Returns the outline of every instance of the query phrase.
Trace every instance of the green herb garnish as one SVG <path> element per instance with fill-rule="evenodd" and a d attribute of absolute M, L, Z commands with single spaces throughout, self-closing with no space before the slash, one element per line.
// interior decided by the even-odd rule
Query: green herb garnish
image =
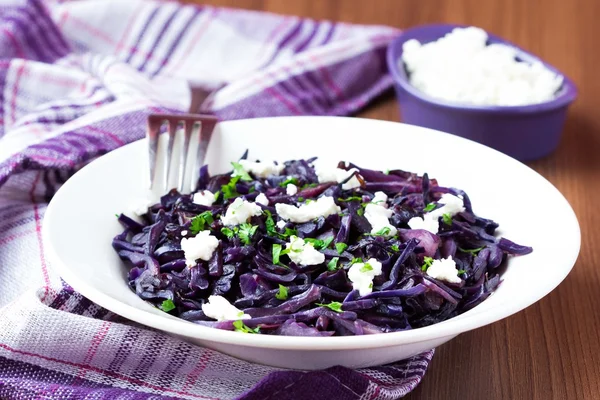
<path fill-rule="evenodd" d="M 277 294 L 274 296 L 279 300 L 286 300 L 288 297 L 288 288 L 280 284 L 279 285 L 279 290 Z"/>
<path fill-rule="evenodd" d="M 238 236 L 242 242 L 246 245 L 250 244 L 251 240 L 258 228 L 258 226 L 256 225 L 252 225 L 248 223 L 244 223 L 240 225 L 238 232 Z"/>
<path fill-rule="evenodd" d="M 222 192 L 218 191 L 214 193 L 214 202 L 216 203 L 218 200 L 221 194 L 221 193 Z"/>
<path fill-rule="evenodd" d="M 361 263 L 363 262 L 362 258 L 353 258 L 351 261 L 351 265 L 357 263 Z"/>
<path fill-rule="evenodd" d="M 235 234 L 234 230 L 231 229 L 226 227 L 224 227 L 221 229 L 221 233 L 223 233 L 227 238 L 231 239 L 233 238 Z"/>
<path fill-rule="evenodd" d="M 232 177 L 230 180 L 226 185 L 222 185 L 220 190 L 223 194 L 223 196 L 225 200 L 233 198 L 239 196 L 239 193 L 237 192 L 236 185 L 240 178 L 239 176 L 235 176 L 237 177 Z"/>
<path fill-rule="evenodd" d="M 364 210 L 363 208 L 359 208 L 357 211 L 357 213 L 359 216 L 363 216 L 364 214 Z"/>
<path fill-rule="evenodd" d="M 386 236 L 390 234 L 391 230 L 389 227 L 383 227 L 383 228 L 373 234 L 370 235 L 374 236 Z"/>
<path fill-rule="evenodd" d="M 334 271 L 338 269 L 337 265 L 339 260 L 339 257 L 333 257 L 329 262 L 327 265 L 327 269 L 330 271 Z"/>
<path fill-rule="evenodd" d="M 436 208 L 436 204 L 434 203 L 430 203 L 424 208 L 424 212 L 429 212 L 435 209 Z"/>
<path fill-rule="evenodd" d="M 398 245 L 395 244 L 391 246 L 392 251 L 397 252 L 401 251 L 400 250 Z"/>
<path fill-rule="evenodd" d="M 443 222 L 447 225 L 452 225 L 452 218 L 450 214 L 448 213 L 446 213 L 442 215 Z"/>
<path fill-rule="evenodd" d="M 190 226 L 190 230 L 194 235 L 204 230 L 206 226 L 212 224 L 214 221 L 214 219 L 211 211 L 205 211 L 192 219 Z"/>
<path fill-rule="evenodd" d="M 478 254 L 478 252 L 479 252 L 485 248 L 487 246 L 483 246 L 475 249 L 465 249 L 458 247 L 459 251 L 466 253 L 470 253 L 474 255 Z"/>
<path fill-rule="evenodd" d="M 271 211 L 267 210 L 262 211 L 267 215 L 267 217 L 265 221 L 266 231 L 267 229 L 267 235 L 272 236 L 276 236 L 277 234 L 275 223 L 272 216 Z"/>
<path fill-rule="evenodd" d="M 165 312 L 169 312 L 177 307 L 175 306 L 174 302 L 170 299 L 166 299 L 168 300 L 164 300 L 160 306 L 161 310 L 162 310 Z"/>
<path fill-rule="evenodd" d="M 424 262 L 424 263 L 421 268 L 423 272 L 424 271 L 428 271 L 426 270 L 432 265 L 433 261 L 434 261 L 432 257 L 429 257 L 425 256 L 423 260 Z"/>
<path fill-rule="evenodd" d="M 242 320 L 237 320 L 233 322 L 234 330 L 238 332 L 255 334 L 259 333 L 260 329 L 259 327 L 254 328 L 254 329 L 250 328 L 244 324 Z"/>
<path fill-rule="evenodd" d="M 241 164 L 236 162 L 231 162 L 232 165 L 234 170 L 232 176 L 235 177 L 240 177 L 241 180 L 246 181 L 252 181 L 251 177 Z"/>
<path fill-rule="evenodd" d="M 120 218 L 119 214 L 115 214 L 115 216 L 117 219 Z"/>
<path fill-rule="evenodd" d="M 335 246 L 338 253 L 338 254 L 342 254 L 346 249 L 349 246 L 345 243 L 339 242 L 340 243 L 336 243 Z"/>
<path fill-rule="evenodd" d="M 362 201 L 362 197 L 358 196 L 352 196 L 345 199 L 341 198 L 338 198 L 338 201 L 343 202 L 360 201 Z"/>
<path fill-rule="evenodd" d="M 461 269 L 462 270 L 458 270 L 457 273 L 458 275 L 465 274 L 466 272 L 465 270 Z"/>
<path fill-rule="evenodd" d="M 334 311 L 339 313 L 342 312 L 342 303 L 338 302 L 332 302 L 328 304 L 316 303 L 316 305 L 322 307 L 326 307 Z"/>
<path fill-rule="evenodd" d="M 309 188 L 313 188 L 318 186 L 318 184 L 314 183 L 309 183 L 311 184 L 306 183 L 308 184 L 303 185 L 301 189 Z"/>
<path fill-rule="evenodd" d="M 360 272 L 364 273 L 369 271 L 373 271 L 373 267 L 368 263 L 365 263 L 363 267 L 360 268 Z"/>
<path fill-rule="evenodd" d="M 299 202 L 304 202 L 305 199 L 302 197 L 298 197 L 297 200 Z"/>
<path fill-rule="evenodd" d="M 273 264 L 277 265 L 280 264 L 280 256 L 287 254 L 291 251 L 288 249 L 283 250 L 281 245 L 279 244 L 273 244 L 272 251 Z"/>
<path fill-rule="evenodd" d="M 289 184 L 291 184 L 298 185 L 298 181 L 295 177 L 291 177 L 287 179 L 279 184 L 279 186 L 284 187 L 285 187 Z"/>
<path fill-rule="evenodd" d="M 333 236 L 331 236 L 323 240 L 310 238 L 303 239 L 307 243 L 308 243 L 312 244 L 315 249 L 318 250 L 326 249 L 330 245 L 333 240 Z"/>

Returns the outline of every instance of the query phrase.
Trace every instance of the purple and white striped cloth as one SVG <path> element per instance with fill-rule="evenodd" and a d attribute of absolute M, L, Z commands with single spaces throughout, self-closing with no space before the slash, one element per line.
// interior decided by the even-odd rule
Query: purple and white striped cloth
<path fill-rule="evenodd" d="M 221 8 L 184 6 L 175 3 L 134 0 L 93 0 L 70 2 L 31 0 L 1 0 L 0 9 L 0 399 L 270 399 L 395 399 L 407 394 L 421 381 L 434 351 L 392 365 L 358 370 L 337 367 L 314 372 L 290 371 L 247 363 L 128 322 L 82 297 L 62 281 L 46 260 L 41 231 L 46 206 L 53 193 L 72 173 L 92 159 L 144 136 L 145 117 L 152 112 L 184 112 L 190 108 L 190 84 L 212 94 L 202 103 L 202 110 L 212 112 L 222 119 L 283 115 L 347 115 L 355 112 L 391 85 L 384 61 L 385 46 L 398 32 L 388 27 L 350 25 Z"/>

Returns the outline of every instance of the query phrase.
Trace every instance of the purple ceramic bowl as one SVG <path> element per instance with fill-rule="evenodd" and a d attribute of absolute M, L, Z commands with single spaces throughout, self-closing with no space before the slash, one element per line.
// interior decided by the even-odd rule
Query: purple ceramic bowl
<path fill-rule="evenodd" d="M 547 102 L 523 106 L 487 106 L 473 105 L 451 102 L 434 98 L 413 87 L 409 82 L 405 68 L 399 65 L 402 55 L 402 45 L 411 38 L 423 43 L 434 41 L 462 25 L 436 24 L 416 27 L 405 31 L 389 45 L 387 52 L 387 63 L 392 76 L 399 101 L 401 118 L 403 122 L 447 132 L 473 140 L 498 150 L 521 161 L 537 159 L 554 151 L 559 143 L 568 107 L 576 98 L 577 90 L 573 82 L 557 69 L 511 43 L 488 33 L 489 38 L 488 43 L 504 43 L 517 49 L 518 59 L 525 62 L 541 61 L 546 68 L 563 76 L 564 81 L 555 98 Z"/>

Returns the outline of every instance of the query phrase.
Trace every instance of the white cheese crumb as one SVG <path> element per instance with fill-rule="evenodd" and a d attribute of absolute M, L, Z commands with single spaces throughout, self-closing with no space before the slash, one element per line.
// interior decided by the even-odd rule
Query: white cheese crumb
<path fill-rule="evenodd" d="M 333 168 L 327 166 L 322 164 L 315 164 L 315 172 L 317 176 L 320 183 L 329 182 L 335 182 L 340 183 L 347 179 L 351 175 L 359 170 L 355 168 L 351 168 L 350 170 L 345 170 L 337 167 Z M 360 187 L 360 181 L 354 175 L 350 180 L 342 185 L 342 190 L 348 190 Z"/>
<path fill-rule="evenodd" d="M 461 280 L 458 276 L 458 271 L 455 262 L 451 256 L 446 259 L 435 259 L 432 263 L 427 270 L 427 275 L 433 278 L 444 281 L 452 283 L 461 283 Z"/>
<path fill-rule="evenodd" d="M 247 172 L 252 174 L 258 178 L 265 178 L 272 175 L 279 175 L 285 166 L 282 164 L 276 164 L 273 162 L 253 162 L 246 160 L 240 160 L 239 163 L 243 168 Z"/>
<path fill-rule="evenodd" d="M 438 218 L 434 218 L 429 214 L 425 214 L 423 218 L 421 217 L 414 217 L 409 220 L 408 224 L 411 229 L 421 229 L 426 230 L 434 234 L 437 234 L 439 230 L 439 223 Z"/>
<path fill-rule="evenodd" d="M 365 296 L 373 291 L 373 278 L 382 273 L 382 264 L 374 258 L 370 258 L 366 263 L 356 263 L 352 265 L 348 271 L 348 277 L 353 285 L 353 289 L 359 291 L 360 296 Z"/>
<path fill-rule="evenodd" d="M 286 244 L 286 248 L 291 251 L 287 254 L 291 260 L 298 265 L 304 266 L 322 264 L 325 260 L 325 255 L 314 248 L 313 244 L 305 242 L 304 240 L 295 236 L 290 236 L 290 242 Z"/>
<path fill-rule="evenodd" d="M 148 212 L 148 210 L 153 204 L 152 200 L 146 199 L 139 199 L 136 201 L 134 201 L 130 207 L 131 211 L 137 216 L 140 217 L 144 215 Z"/>
<path fill-rule="evenodd" d="M 265 194 L 263 193 L 261 193 L 256 197 L 255 202 L 255 203 L 260 204 L 264 206 L 268 206 L 269 205 L 269 201 Z"/>
<path fill-rule="evenodd" d="M 218 239 L 210 234 L 210 231 L 206 230 L 198 233 L 195 237 L 189 238 L 182 238 L 180 243 L 186 260 L 186 264 L 190 267 L 196 266 L 196 260 L 201 259 L 207 261 L 211 258 L 219 243 Z"/>
<path fill-rule="evenodd" d="M 450 193 L 446 193 L 441 196 L 437 203 L 443 205 L 443 206 L 428 213 L 433 217 L 438 218 L 445 214 L 449 214 L 451 217 L 457 214 L 465 211 L 463 199 Z"/>
<path fill-rule="evenodd" d="M 221 220 L 223 225 L 230 226 L 240 225 L 241 224 L 247 222 L 250 217 L 254 216 L 258 216 L 262 214 L 262 210 L 260 206 L 256 204 L 243 199 L 239 197 L 234 200 L 234 201 L 227 209 L 226 214 L 221 216 Z"/>
<path fill-rule="evenodd" d="M 296 185 L 289 183 L 291 184 L 287 184 L 286 189 L 287 196 L 288 195 L 295 195 L 298 191 L 298 189 Z"/>
<path fill-rule="evenodd" d="M 215 201 L 215 195 L 211 192 L 208 190 L 204 190 L 199 192 L 198 192 L 193 195 L 193 203 L 200 205 L 207 206 L 211 206 Z"/>
<path fill-rule="evenodd" d="M 279 220 L 276 224 L 276 225 L 279 229 L 283 229 L 286 225 L 287 224 L 286 221 L 282 220 Z"/>
<path fill-rule="evenodd" d="M 208 297 L 208 302 L 202 305 L 202 310 L 207 317 L 215 319 L 218 321 L 232 320 L 249 319 L 251 318 L 251 316 L 238 309 L 227 301 L 228 300 L 221 296 L 214 296 L 212 295 Z"/>
<path fill-rule="evenodd" d="M 374 197 L 370 203 L 366 205 L 364 215 L 371 225 L 372 229 L 370 233 L 374 234 L 382 231 L 383 229 L 388 228 L 389 230 L 388 234 L 383 236 L 393 236 L 397 234 L 397 229 L 389 223 L 389 218 L 392 216 L 393 212 L 387 208 L 387 200 L 388 198 L 386 194 L 382 192 L 376 192 Z"/>
<path fill-rule="evenodd" d="M 275 204 L 276 212 L 282 219 L 291 221 L 297 223 L 307 222 L 321 216 L 326 217 L 332 214 L 341 212 L 341 208 L 335 204 L 333 197 L 327 196 L 323 196 L 314 201 L 307 204 L 304 204 L 299 207 L 291 205 L 280 203 Z"/>
<path fill-rule="evenodd" d="M 182 230 L 181 232 L 181 236 L 186 236 L 188 233 L 188 231 L 186 230 Z"/>
<path fill-rule="evenodd" d="M 549 70 L 541 62 L 536 61 L 531 64 L 517 61 L 515 48 L 502 44 L 487 45 L 488 35 L 483 29 L 473 27 L 455 29 L 450 33 L 434 42 L 422 44 L 414 39 L 404 42 L 402 60 L 398 62 L 401 69 L 406 65 L 411 85 L 434 98 L 471 104 L 486 105 L 513 106 L 540 103 L 553 99 L 563 83 L 563 77 Z"/>

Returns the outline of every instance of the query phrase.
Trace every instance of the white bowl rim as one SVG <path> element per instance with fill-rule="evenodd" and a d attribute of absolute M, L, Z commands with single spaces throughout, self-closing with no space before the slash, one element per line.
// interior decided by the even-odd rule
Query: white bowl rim
<path fill-rule="evenodd" d="M 395 346 L 422 342 L 447 337 L 451 337 L 492 323 L 505 318 L 530 306 L 548 294 L 564 280 L 573 267 L 579 254 L 581 237 L 580 229 L 575 213 L 565 198 L 550 182 L 527 166 L 522 165 L 548 184 L 564 202 L 575 224 L 572 234 L 576 235 L 577 246 L 570 249 L 569 266 L 563 266 L 560 274 L 556 274 L 554 280 L 546 285 L 533 296 L 517 299 L 504 307 L 495 307 L 483 313 L 463 314 L 445 321 L 428 326 L 404 331 L 373 335 L 330 337 L 309 337 L 266 335 L 254 335 L 212 328 L 196 324 L 168 315 L 156 315 L 124 303 L 101 292 L 73 273 L 51 244 L 49 227 L 55 224 L 55 209 L 52 205 L 59 202 L 62 196 L 62 188 L 57 192 L 46 210 L 42 232 L 47 245 L 45 249 L 53 267 L 68 284 L 81 294 L 93 302 L 115 313 L 138 323 L 177 335 L 220 343 L 272 349 L 318 351 L 363 349 Z M 278 117 L 258 118 L 220 122 L 220 124 L 237 124 L 254 123 L 272 119 L 315 119 L 349 119 L 345 117 L 310 116 L 296 116 L 292 117 Z M 389 121 L 352 118 L 353 120 L 372 121 L 378 123 L 397 124 L 408 126 L 412 129 L 425 130 L 434 135 L 449 135 L 440 131 Z M 132 146 L 140 146 L 140 140 L 126 145 L 103 156 L 104 160 L 118 157 L 121 152 L 131 151 Z M 75 176 L 85 176 L 86 172 L 97 160 L 80 170 L 64 184 L 63 188 L 75 184 Z M 461 137 L 455 137 L 459 141 L 467 141 L 496 153 L 512 162 L 518 162 L 510 157 L 485 146 Z"/>

